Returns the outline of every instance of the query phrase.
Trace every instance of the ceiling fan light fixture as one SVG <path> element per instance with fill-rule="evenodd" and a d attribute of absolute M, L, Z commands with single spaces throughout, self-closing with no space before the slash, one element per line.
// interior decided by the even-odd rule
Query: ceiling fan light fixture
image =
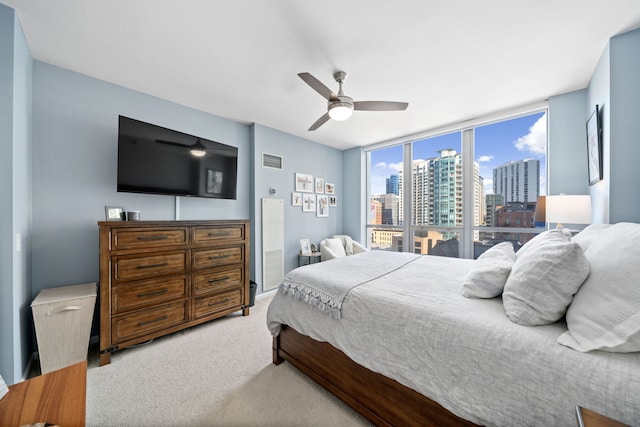
<path fill-rule="evenodd" d="M 201 142 L 198 138 L 197 142 L 190 147 L 190 152 L 193 156 L 198 157 L 202 157 L 206 155 L 206 148 Z"/>
<path fill-rule="evenodd" d="M 353 103 L 345 102 L 334 102 L 329 104 L 328 111 L 329 116 L 334 120 L 339 121 L 343 121 L 348 119 L 352 115 L 353 109 Z"/>

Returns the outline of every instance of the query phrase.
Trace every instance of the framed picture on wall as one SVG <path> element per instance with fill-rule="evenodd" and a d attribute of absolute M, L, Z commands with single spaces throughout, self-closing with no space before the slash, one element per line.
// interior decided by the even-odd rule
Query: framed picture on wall
<path fill-rule="evenodd" d="M 329 195 L 329 206 L 332 207 L 337 207 L 337 196 L 333 195 Z"/>
<path fill-rule="evenodd" d="M 325 194 L 335 194 L 335 185 L 332 183 L 325 183 Z"/>
<path fill-rule="evenodd" d="M 314 191 L 314 183 L 313 176 L 308 174 L 300 173 L 295 173 L 295 191 L 298 192 L 310 192 L 310 193 Z"/>
<path fill-rule="evenodd" d="M 292 206 L 302 206 L 302 194 L 300 193 L 294 193 L 296 192 L 292 193 L 292 201 L 291 199 Z"/>
<path fill-rule="evenodd" d="M 317 198 L 317 217 L 328 217 L 329 215 L 329 196 L 325 195 L 318 195 Z"/>
<path fill-rule="evenodd" d="M 603 179 L 602 132 L 602 128 L 600 116 L 600 110 L 598 105 L 596 105 L 586 124 L 587 132 L 588 165 L 589 181 L 589 185 L 592 185 Z"/>
<path fill-rule="evenodd" d="M 315 192 L 318 193 L 324 193 L 325 189 L 325 185 L 324 180 L 323 178 L 315 178 Z"/>
<path fill-rule="evenodd" d="M 314 194 L 303 194 L 302 197 L 302 208 L 303 212 L 315 212 L 316 208 L 316 195 Z"/>

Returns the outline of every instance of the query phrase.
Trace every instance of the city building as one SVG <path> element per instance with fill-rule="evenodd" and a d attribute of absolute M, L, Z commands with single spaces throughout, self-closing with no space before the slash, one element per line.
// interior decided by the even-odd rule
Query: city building
<path fill-rule="evenodd" d="M 540 164 L 539 160 L 533 159 L 518 160 L 510 161 L 498 167 L 493 170 L 493 190 L 494 194 L 501 194 L 504 198 L 504 203 L 519 202 L 536 202 L 540 192 Z"/>

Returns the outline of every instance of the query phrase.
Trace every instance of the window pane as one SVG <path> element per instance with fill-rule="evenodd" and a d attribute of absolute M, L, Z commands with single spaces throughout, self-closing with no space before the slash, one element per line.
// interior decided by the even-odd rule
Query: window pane
<path fill-rule="evenodd" d="M 532 228 L 536 226 L 535 213 L 538 197 L 546 193 L 546 180 L 547 117 L 545 111 L 535 114 L 508 120 L 476 128 L 474 153 L 484 185 L 475 192 L 475 199 L 479 201 L 475 215 L 479 225 L 494 228 Z M 517 249 L 536 234 L 505 230 L 498 232 L 494 231 L 478 232 L 474 253 L 483 252 L 482 248 L 478 248 L 478 241 L 489 247 L 502 241 L 511 241 Z"/>
<path fill-rule="evenodd" d="M 458 132 L 441 136 L 420 140 L 413 143 L 413 155 L 411 171 L 412 175 L 412 225 L 462 226 L 462 172 L 461 133 Z M 400 179 L 401 183 L 403 178 L 401 173 Z"/>
<path fill-rule="evenodd" d="M 367 232 L 367 246 L 373 250 L 402 251 L 403 238 L 402 223 L 402 214 L 400 210 L 400 187 L 399 176 L 403 166 L 403 146 L 399 145 L 370 152 L 370 191 L 369 212 Z"/>

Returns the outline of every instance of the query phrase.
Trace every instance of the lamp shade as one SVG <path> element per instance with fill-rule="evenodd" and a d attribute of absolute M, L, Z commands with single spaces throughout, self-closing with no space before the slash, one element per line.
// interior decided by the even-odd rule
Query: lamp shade
<path fill-rule="evenodd" d="M 555 196 L 546 196 L 546 221 L 550 223 L 583 224 L 590 224 L 592 221 L 591 200 L 589 195 L 557 195 Z"/>
<path fill-rule="evenodd" d="M 534 223 L 539 224 L 540 222 L 543 226 L 546 222 L 546 196 L 539 196 L 536 204 L 534 216 Z"/>
<path fill-rule="evenodd" d="M 334 120 L 339 121 L 343 121 L 347 119 L 352 115 L 353 109 L 353 104 L 345 102 L 334 102 L 330 103 L 328 113 L 330 117 Z"/>

